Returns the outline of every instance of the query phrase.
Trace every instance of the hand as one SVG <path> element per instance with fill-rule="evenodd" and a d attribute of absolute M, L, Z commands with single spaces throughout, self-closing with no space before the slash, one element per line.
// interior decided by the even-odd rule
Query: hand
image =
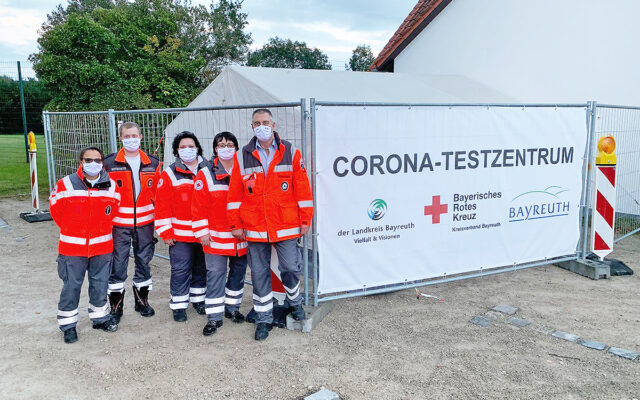
<path fill-rule="evenodd" d="M 164 243 L 169 246 L 171 246 L 175 245 L 175 239 L 163 239 Z"/>
<path fill-rule="evenodd" d="M 306 235 L 309 231 L 310 230 L 310 226 L 308 225 L 301 225 L 300 230 L 301 236 L 302 236 Z"/>
<path fill-rule="evenodd" d="M 243 229 L 233 229 L 231 232 L 234 237 L 239 240 L 244 240 L 245 238 L 245 234 Z"/>
<path fill-rule="evenodd" d="M 202 245 L 203 246 L 209 246 L 210 244 L 210 236 L 208 235 L 206 235 L 199 238 L 200 242 Z"/>

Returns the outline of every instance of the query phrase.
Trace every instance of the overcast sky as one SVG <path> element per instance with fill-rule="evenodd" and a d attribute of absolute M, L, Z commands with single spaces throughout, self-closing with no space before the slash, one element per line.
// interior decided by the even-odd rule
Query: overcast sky
<path fill-rule="evenodd" d="M 370 44 L 375 56 L 382 49 L 388 40 L 416 3 L 416 0 L 245 0 L 242 7 L 243 11 L 248 14 L 247 32 L 251 32 L 254 42 L 251 48 L 258 48 L 271 37 L 277 36 L 305 42 L 311 47 L 317 47 L 327 54 L 335 69 L 343 69 L 353 50 L 358 44 Z M 37 50 L 38 29 L 48 14 L 60 3 L 66 4 L 66 0 L 0 0 L 0 61 L 26 60 L 29 55 Z M 209 4 L 211 0 L 191 0 L 195 3 Z"/>

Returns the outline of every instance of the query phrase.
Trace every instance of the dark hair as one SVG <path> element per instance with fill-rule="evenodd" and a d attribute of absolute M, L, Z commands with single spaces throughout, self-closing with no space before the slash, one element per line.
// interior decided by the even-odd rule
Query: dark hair
<path fill-rule="evenodd" d="M 196 146 L 198 155 L 202 157 L 202 148 L 200 143 L 194 133 L 187 131 L 183 131 L 176 136 L 173 141 L 172 146 L 174 156 L 178 157 L 179 155 L 178 150 L 181 139 L 189 138 L 193 140 Z"/>
<path fill-rule="evenodd" d="M 140 125 L 134 122 L 128 121 L 123 123 L 118 127 L 118 135 L 121 136 L 122 136 L 122 131 L 125 129 L 135 128 L 138 130 L 138 134 L 141 134 L 141 130 Z"/>
<path fill-rule="evenodd" d="M 213 148 L 214 156 L 217 156 L 217 149 L 216 149 L 219 142 L 223 139 L 224 139 L 233 143 L 237 152 L 239 149 L 239 147 L 237 139 L 232 133 L 227 131 L 224 131 L 219 133 L 214 137 L 213 144 Z"/>
<path fill-rule="evenodd" d="M 103 151 L 100 148 L 92 146 L 91 147 L 87 147 L 82 149 L 79 154 L 79 159 L 81 162 L 84 157 L 84 154 L 88 151 L 93 150 L 99 152 L 102 161 L 103 159 L 104 161 L 104 155 Z"/>
<path fill-rule="evenodd" d="M 266 113 L 270 115 L 270 117 L 273 117 L 271 111 L 265 108 L 260 108 L 255 110 L 254 110 L 252 114 L 252 117 L 259 113 Z"/>

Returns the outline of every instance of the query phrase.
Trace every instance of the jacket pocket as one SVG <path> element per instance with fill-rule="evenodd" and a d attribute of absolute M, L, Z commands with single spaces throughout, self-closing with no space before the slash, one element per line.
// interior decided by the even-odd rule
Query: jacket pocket
<path fill-rule="evenodd" d="M 67 264 L 66 259 L 63 255 L 59 255 L 57 258 L 57 266 L 59 278 L 65 282 L 67 281 L 68 274 L 67 271 Z"/>

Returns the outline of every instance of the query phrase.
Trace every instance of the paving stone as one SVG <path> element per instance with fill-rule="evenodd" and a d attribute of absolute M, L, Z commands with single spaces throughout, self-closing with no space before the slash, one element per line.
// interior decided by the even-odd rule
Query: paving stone
<path fill-rule="evenodd" d="M 491 325 L 491 320 L 484 316 L 475 316 L 470 322 L 473 324 L 483 327 L 487 327 Z"/>
<path fill-rule="evenodd" d="M 552 336 L 565 340 L 573 342 L 578 342 L 576 341 L 580 339 L 579 336 L 561 331 L 556 331 L 552 333 Z"/>
<path fill-rule="evenodd" d="M 532 323 L 531 322 L 521 318 L 516 317 L 512 317 L 507 320 L 508 323 L 521 327 L 525 327 L 530 325 Z"/>
<path fill-rule="evenodd" d="M 577 341 L 577 343 L 583 346 L 593 349 L 599 350 L 603 350 L 606 348 L 606 344 L 601 342 L 588 340 L 586 339 L 581 339 Z"/>
<path fill-rule="evenodd" d="M 485 316 L 490 319 L 496 321 L 504 321 L 506 317 L 504 314 L 494 311 L 490 311 L 492 310 L 485 312 Z"/>
<path fill-rule="evenodd" d="M 503 313 L 508 315 L 512 315 L 516 313 L 518 309 L 518 308 L 513 306 L 507 305 L 498 305 L 494 307 L 493 306 L 492 310 Z"/>
<path fill-rule="evenodd" d="M 336 393 L 324 388 L 319 391 L 304 398 L 304 400 L 340 400 L 339 396 Z"/>
<path fill-rule="evenodd" d="M 620 348 L 615 347 L 611 347 L 608 351 L 608 353 L 613 354 L 626 359 L 633 360 L 638 357 L 638 353 L 628 350 Z"/>
<path fill-rule="evenodd" d="M 545 325 L 536 325 L 532 326 L 532 329 L 538 332 L 543 334 L 550 335 L 555 331 L 555 329 L 547 326 Z"/>

